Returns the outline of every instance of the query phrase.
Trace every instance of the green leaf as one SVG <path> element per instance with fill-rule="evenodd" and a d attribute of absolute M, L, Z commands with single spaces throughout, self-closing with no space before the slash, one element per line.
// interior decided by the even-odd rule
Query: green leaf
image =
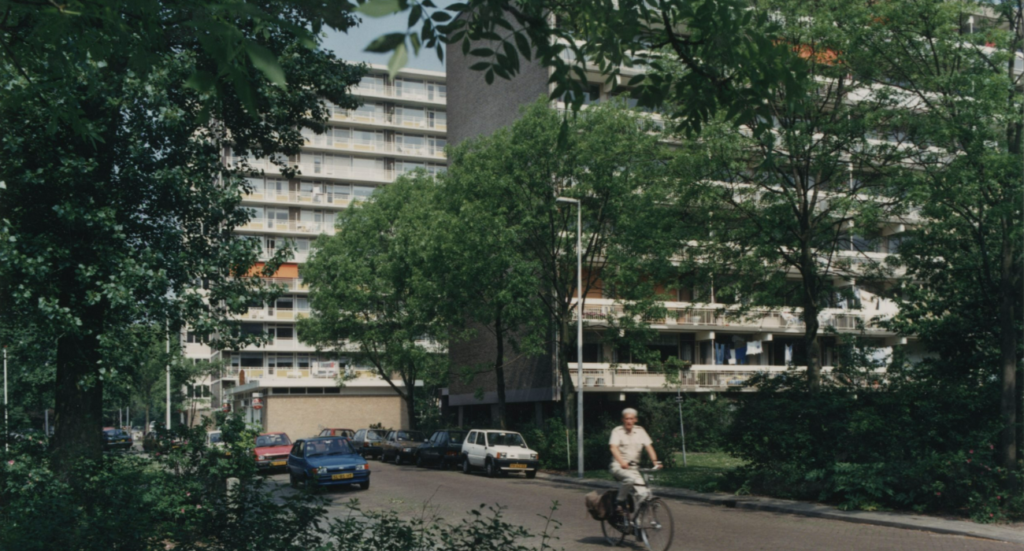
<path fill-rule="evenodd" d="M 470 51 L 470 55 L 477 57 L 489 57 L 493 55 L 494 51 L 489 48 L 477 48 Z"/>
<path fill-rule="evenodd" d="M 388 62 L 389 77 L 394 78 L 397 73 L 405 66 L 408 60 L 407 49 L 404 42 L 397 46 Z"/>
<path fill-rule="evenodd" d="M 532 54 L 532 49 L 529 42 L 528 38 L 524 34 L 520 33 L 515 33 L 514 36 L 516 44 L 521 54 L 528 62 L 531 58 Z"/>
<path fill-rule="evenodd" d="M 356 12 L 375 18 L 384 17 L 398 12 L 404 9 L 406 3 L 401 0 L 370 0 L 356 8 Z"/>
<path fill-rule="evenodd" d="M 442 11 L 438 11 L 431 14 L 431 19 L 436 22 L 444 22 L 449 20 L 452 18 L 450 14 Z"/>
<path fill-rule="evenodd" d="M 287 84 L 283 69 L 279 65 L 277 57 L 268 49 L 258 44 L 249 41 L 246 45 L 246 50 L 254 66 L 258 69 L 273 83 L 283 88 L 287 88 Z"/>
<path fill-rule="evenodd" d="M 378 37 L 366 47 L 365 51 L 370 52 L 382 53 L 392 51 L 400 44 L 404 42 L 405 38 L 405 34 L 401 33 L 390 33 Z"/>
<path fill-rule="evenodd" d="M 188 78 L 185 84 L 186 87 L 191 88 L 203 93 L 208 92 L 213 89 L 216 80 L 214 75 L 205 71 L 197 71 Z"/>

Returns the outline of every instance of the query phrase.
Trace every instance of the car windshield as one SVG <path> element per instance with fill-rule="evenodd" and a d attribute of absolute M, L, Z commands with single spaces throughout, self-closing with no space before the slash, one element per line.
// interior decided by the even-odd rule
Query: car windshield
<path fill-rule="evenodd" d="M 266 435 L 261 435 L 256 438 L 256 447 L 284 446 L 291 445 L 289 438 L 283 434 L 270 434 Z"/>
<path fill-rule="evenodd" d="M 426 439 L 423 433 L 418 431 L 397 431 L 396 436 L 396 440 L 415 441 L 422 441 Z"/>
<path fill-rule="evenodd" d="M 449 440 L 449 444 L 461 444 L 465 438 L 466 433 L 462 432 L 448 432 Z"/>
<path fill-rule="evenodd" d="M 221 433 L 209 433 L 208 438 L 209 436 L 209 442 L 212 444 L 223 442 L 222 441 Z"/>
<path fill-rule="evenodd" d="M 349 445 L 347 440 L 343 438 L 333 438 L 329 439 L 321 439 L 306 441 L 306 457 L 312 457 L 330 455 L 345 455 L 354 454 L 355 452 Z"/>
<path fill-rule="evenodd" d="M 525 443 L 521 436 L 517 433 L 511 432 L 491 432 L 486 434 L 488 446 L 518 446 L 525 447 Z"/>
<path fill-rule="evenodd" d="M 369 441 L 380 441 L 385 439 L 386 435 L 383 431 L 375 431 L 371 430 L 366 432 L 365 439 Z"/>

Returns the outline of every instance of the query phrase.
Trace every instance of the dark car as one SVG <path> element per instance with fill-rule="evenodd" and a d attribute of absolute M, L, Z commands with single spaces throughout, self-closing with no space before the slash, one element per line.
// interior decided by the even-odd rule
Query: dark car
<path fill-rule="evenodd" d="M 458 465 L 464 439 L 467 431 L 455 430 L 439 430 L 434 433 L 428 441 L 420 447 L 417 454 L 416 465 L 420 467 L 436 466 L 445 469 Z"/>
<path fill-rule="evenodd" d="M 182 443 L 180 439 L 167 432 L 160 430 L 155 431 L 151 431 L 144 436 L 142 443 L 143 451 L 150 453 L 166 453 L 174 449 L 180 448 Z"/>
<path fill-rule="evenodd" d="M 355 431 L 351 429 L 337 428 L 325 428 L 320 432 L 318 436 L 321 437 L 333 436 L 338 437 L 344 437 L 350 439 L 355 435 Z"/>
<path fill-rule="evenodd" d="M 423 432 L 417 431 L 398 430 L 390 432 L 383 444 L 381 455 L 381 460 L 385 462 L 390 459 L 394 460 L 396 464 L 400 465 L 406 461 L 414 461 L 417 450 L 426 442 L 426 437 Z"/>
<path fill-rule="evenodd" d="M 123 450 L 127 450 L 131 448 L 133 443 L 131 435 L 125 431 L 121 429 L 113 427 L 104 427 L 102 436 L 103 440 L 103 451 Z"/>
<path fill-rule="evenodd" d="M 365 459 L 350 446 L 348 439 L 340 437 L 317 437 L 298 441 L 291 447 L 287 460 L 290 484 L 296 486 L 303 482 L 307 488 L 314 489 L 325 486 L 358 484 L 364 490 L 370 487 L 370 471 Z"/>
<path fill-rule="evenodd" d="M 387 435 L 387 431 L 379 429 L 359 429 L 351 439 L 351 443 L 354 449 L 364 457 L 369 458 L 380 458 L 382 451 L 382 445 Z"/>

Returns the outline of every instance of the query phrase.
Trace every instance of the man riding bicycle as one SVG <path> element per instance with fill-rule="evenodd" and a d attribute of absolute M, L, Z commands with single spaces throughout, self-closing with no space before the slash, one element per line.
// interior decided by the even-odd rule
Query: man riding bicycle
<path fill-rule="evenodd" d="M 622 425 L 612 430 L 609 443 L 613 459 L 610 466 L 610 472 L 615 479 L 622 483 L 619 489 L 616 501 L 618 506 L 625 510 L 628 497 L 632 492 L 642 501 L 650 495 L 643 478 L 637 470 L 640 461 L 642 450 L 646 450 L 656 469 L 660 469 L 662 465 L 658 460 L 650 438 L 643 428 L 636 425 L 637 419 L 637 411 L 631 407 L 622 411 Z"/>

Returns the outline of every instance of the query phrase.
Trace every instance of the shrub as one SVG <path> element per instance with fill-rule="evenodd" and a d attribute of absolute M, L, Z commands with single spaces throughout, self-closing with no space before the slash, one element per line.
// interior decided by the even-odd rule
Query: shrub
<path fill-rule="evenodd" d="M 1012 478 L 1020 488 L 1019 474 L 995 466 L 993 444 L 998 436 L 998 420 L 992 417 L 988 392 L 982 385 L 940 386 L 918 382 L 900 382 L 881 389 L 828 387 L 815 394 L 808 393 L 800 376 L 759 380 L 759 391 L 739 403 L 725 449 L 749 463 L 740 472 L 749 490 L 782 497 L 830 502 L 847 509 L 894 509 L 953 512 L 982 521 L 1021 517 L 1024 506 L 1019 491 L 1008 497 L 1003 490 Z"/>

